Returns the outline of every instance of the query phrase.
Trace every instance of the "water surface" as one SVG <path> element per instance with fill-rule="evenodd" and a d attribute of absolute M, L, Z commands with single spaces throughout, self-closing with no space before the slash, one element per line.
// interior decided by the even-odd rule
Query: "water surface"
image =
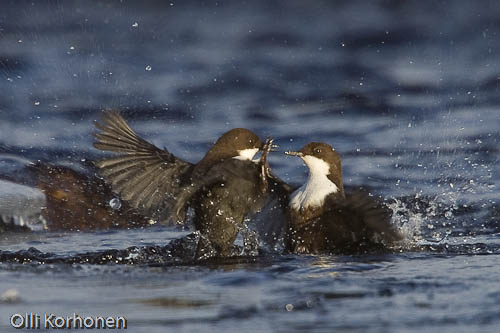
<path fill-rule="evenodd" d="M 401 227 L 414 247 L 401 253 L 355 256 L 288 256 L 276 254 L 194 265 L 54 264 L 4 262 L 0 264 L 0 329 L 8 331 L 10 315 L 17 312 L 127 316 L 130 331 L 164 332 L 165 328 L 186 330 L 359 331 L 384 331 L 497 332 L 500 325 L 499 242 L 500 223 L 498 173 L 500 125 L 498 38 L 500 31 L 500 4 L 494 1 L 474 2 L 317 1 L 312 4 L 299 1 L 175 2 L 153 1 L 146 4 L 124 0 L 113 2 L 63 1 L 4 1 L 0 15 L 0 173 L 11 178 L 23 178 L 22 169 L 27 160 L 41 160 L 77 167 L 83 161 L 101 156 L 92 146 L 93 123 L 105 109 L 119 109 L 141 135 L 188 161 L 196 162 L 219 135 L 233 127 L 248 127 L 263 137 L 273 135 L 283 150 L 298 149 L 309 141 L 324 141 L 333 145 L 343 158 L 344 183 L 355 186 L 364 185 L 386 198 L 394 213 L 394 223 Z M 155 225 L 145 229 L 84 232 L 37 231 L 0 233 L 0 251 L 39 251 L 57 256 L 70 256 L 87 252 L 124 249 L 133 246 L 163 246 L 188 232 Z M 281 178 L 297 185 L 306 179 L 306 170 L 299 160 L 277 154 L 270 156 L 271 165 Z M 11 198 L 15 189 L 0 183 L 0 191 Z M 7 291 L 18 293 L 13 300 L 4 296 Z"/>

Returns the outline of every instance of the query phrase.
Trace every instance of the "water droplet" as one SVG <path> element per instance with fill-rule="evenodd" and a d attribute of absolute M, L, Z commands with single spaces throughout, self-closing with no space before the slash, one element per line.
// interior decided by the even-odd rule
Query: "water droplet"
<path fill-rule="evenodd" d="M 121 202 L 118 198 L 114 198 L 109 201 L 109 205 L 112 209 L 117 210 L 121 208 Z"/>
<path fill-rule="evenodd" d="M 74 46 L 70 46 L 69 49 L 71 50 L 75 50 L 75 47 Z"/>
<path fill-rule="evenodd" d="M 153 68 L 149 65 L 148 64 L 145 68 L 146 71 L 151 71 L 152 69 Z"/>
<path fill-rule="evenodd" d="M 137 28 L 139 26 L 138 22 L 135 22 L 132 26 L 132 27 Z"/>
<path fill-rule="evenodd" d="M 290 312 L 290 310 L 291 312 L 294 308 L 293 304 L 286 304 L 285 307 L 286 311 Z"/>
<path fill-rule="evenodd" d="M 34 104 L 35 105 L 37 106 L 41 104 L 40 103 L 39 101 L 35 101 Z"/>
<path fill-rule="evenodd" d="M 447 211 L 446 213 L 445 211 L 445 216 L 447 219 L 451 219 L 453 217 L 453 213 L 451 211 Z"/>

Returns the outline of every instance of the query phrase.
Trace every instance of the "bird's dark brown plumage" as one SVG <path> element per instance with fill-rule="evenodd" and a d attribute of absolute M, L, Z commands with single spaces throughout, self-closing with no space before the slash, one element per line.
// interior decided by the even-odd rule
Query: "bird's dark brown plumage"
<path fill-rule="evenodd" d="M 402 239 L 401 235 L 391 223 L 391 211 L 379 201 L 365 192 L 360 191 L 349 194 L 344 193 L 340 156 L 328 144 L 313 142 L 308 144 L 298 152 L 289 152 L 289 154 L 301 157 L 311 156 L 326 162 L 329 166 L 328 180 L 335 184 L 337 190 L 326 195 L 321 204 L 302 207 L 288 207 L 288 224 L 285 237 L 285 246 L 288 251 L 294 253 L 339 253 L 343 254 L 360 253 L 383 249 Z M 290 192 L 290 198 L 297 194 Z"/>
<path fill-rule="evenodd" d="M 29 170 L 35 175 L 36 184 L 46 196 L 46 207 L 42 210 L 42 214 L 47 221 L 49 230 L 88 230 L 114 228 L 140 227 L 148 224 L 148 219 L 134 212 L 126 202 L 121 203 L 119 208 L 113 209 L 109 204 L 112 199 L 116 198 L 107 184 L 97 177 L 92 177 L 63 166 L 56 166 L 39 162 L 28 166 Z"/>
<path fill-rule="evenodd" d="M 95 134 L 95 147 L 102 150 L 118 153 L 116 157 L 106 158 L 96 163 L 103 177 L 120 196 L 140 213 L 163 222 L 185 222 L 187 208 L 191 207 L 194 211 L 194 222 L 196 229 L 201 231 L 212 243 L 213 247 L 222 255 L 228 254 L 247 214 L 259 209 L 265 200 L 267 189 L 266 180 L 262 177 L 265 159 L 258 163 L 237 158 L 240 152 L 249 149 L 260 150 L 265 146 L 254 133 L 246 129 L 238 128 L 228 131 L 217 140 L 200 162 L 193 164 L 182 160 L 165 149 L 160 149 L 139 137 L 118 113 L 110 112 L 104 115 L 102 122 L 95 124 L 101 132 Z"/>

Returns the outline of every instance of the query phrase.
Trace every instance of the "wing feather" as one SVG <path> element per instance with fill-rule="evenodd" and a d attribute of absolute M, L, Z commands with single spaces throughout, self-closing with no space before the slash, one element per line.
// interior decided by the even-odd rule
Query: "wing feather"
<path fill-rule="evenodd" d="M 193 165 L 178 158 L 165 149 L 161 149 L 143 139 L 136 134 L 119 113 L 115 112 L 108 112 L 103 117 L 102 122 L 97 122 L 96 126 L 101 132 L 95 133 L 94 148 L 119 154 L 117 156 L 106 158 L 95 163 L 105 180 L 120 197 L 141 213 L 147 216 L 161 221 L 170 214 L 169 212 L 176 203 L 176 198 L 182 191 L 182 181 L 192 169 Z"/>
<path fill-rule="evenodd" d="M 379 199 L 370 196 L 363 191 L 356 191 L 347 195 L 345 199 L 335 201 L 331 206 L 333 207 L 330 213 L 336 214 L 338 216 L 343 216 L 342 221 L 349 221 L 350 227 L 359 230 L 363 230 L 369 236 L 379 235 L 383 241 L 389 244 L 402 239 L 402 236 L 395 226 L 391 222 L 392 213 Z"/>

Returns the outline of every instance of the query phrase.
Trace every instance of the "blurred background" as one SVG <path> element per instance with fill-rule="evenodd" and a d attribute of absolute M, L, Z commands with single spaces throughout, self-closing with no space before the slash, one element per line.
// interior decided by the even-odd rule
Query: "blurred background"
<path fill-rule="evenodd" d="M 328 140 L 341 150 L 352 151 L 356 148 L 394 148 L 406 145 L 428 144 L 429 137 L 438 136 L 447 130 L 457 136 L 464 125 L 475 126 L 480 117 L 498 104 L 500 7 L 499 2 L 449 1 L 287 1 L 82 1 L 2 1 L 0 19 L 0 144 L 17 149 L 65 150 L 79 154 L 90 150 L 92 123 L 103 109 L 121 109 L 143 134 L 187 158 L 197 159 L 204 150 L 196 146 L 215 139 L 220 132 L 236 126 L 250 127 L 261 134 L 279 136 L 283 146 L 299 146 L 309 139 Z M 405 125 L 395 136 L 387 137 L 387 129 Z M 460 124 L 464 113 L 475 115 Z"/>
<path fill-rule="evenodd" d="M 328 142 L 341 153 L 346 185 L 366 185 L 389 200 L 396 222 L 417 242 L 435 242 L 437 251 L 466 255 L 499 253 L 500 220 L 498 179 L 500 124 L 500 1 L 398 1 L 394 0 L 276 1 L 174 1 L 2 0 L 0 14 L 0 175 L 19 176 L 27 160 L 41 160 L 78 167 L 81 161 L 100 157 L 92 145 L 94 125 L 104 110 L 119 109 L 141 136 L 187 160 L 197 162 L 220 134 L 234 127 L 248 127 L 263 137 L 274 136 L 282 150 L 298 149 L 311 140 Z M 267 267 L 241 267 L 229 275 L 201 268 L 166 275 L 177 283 L 173 292 L 163 275 L 131 273 L 126 268 L 105 276 L 103 281 L 88 270 L 58 274 L 54 282 L 36 270 L 34 281 L 29 272 L 8 286 L 19 289 L 27 282 L 41 286 L 51 284 L 66 291 L 45 304 L 49 292 L 41 288 L 29 287 L 38 307 L 77 297 L 72 283 L 63 282 L 75 273 L 80 292 L 95 296 L 83 305 L 76 301 L 69 305 L 86 310 L 118 308 L 149 329 L 162 329 L 162 325 L 202 327 L 203 318 L 213 318 L 212 327 L 269 327 L 316 328 L 372 328 L 374 320 L 382 327 L 420 331 L 424 323 L 455 331 L 473 322 L 482 330 L 495 329 L 500 301 L 496 273 L 488 268 L 498 267 L 498 256 L 489 256 L 488 264 L 466 256 L 444 261 L 429 254 L 384 258 L 391 263 L 356 258 L 283 261 Z M 72 253 L 96 249 L 115 249 L 135 245 L 156 245 L 175 235 L 141 230 L 71 235 L 37 234 L 36 239 L 5 238 L 0 245 L 1 250 L 22 250 L 34 246 L 43 251 Z M 141 322 L 143 308 L 117 297 L 115 280 L 122 281 L 125 293 L 143 297 L 143 280 L 156 286 L 146 292 L 170 295 L 206 297 L 209 303 L 173 310 L 177 303 L 158 302 L 171 311 L 164 323 Z M 306 180 L 306 169 L 300 161 L 275 152 L 270 159 L 271 166 L 284 180 L 297 184 Z M 287 301 L 301 307 L 296 318 L 287 317 L 283 307 Z M 0 271 L 3 281 L 17 272 L 19 267 Z M 96 301 L 104 290 L 114 295 L 102 304 Z M 421 260 L 425 261 L 425 273 L 413 269 Z M 454 274 L 459 268 L 466 282 Z"/>
<path fill-rule="evenodd" d="M 486 232 L 499 229 L 496 204 L 498 175 L 500 112 L 500 63 L 497 59 L 500 46 L 500 3 L 465 1 L 300 1 L 3 1 L 0 17 L 0 175 L 23 174 L 24 159 L 45 161 L 78 167 L 81 161 L 98 158 L 100 153 L 92 147 L 94 124 L 105 110 L 119 110 L 141 136 L 187 160 L 195 163 L 222 133 L 234 127 L 248 127 L 263 136 L 274 136 L 282 150 L 298 149 L 309 141 L 325 141 L 336 147 L 343 159 L 344 182 L 348 185 L 365 185 L 387 198 L 403 200 L 412 207 L 424 199 L 424 207 L 432 206 L 431 213 L 470 231 L 469 223 L 452 219 L 458 214 L 476 214 Z M 306 169 L 299 160 L 276 153 L 269 158 L 275 173 L 295 185 L 305 181 Z"/>
<path fill-rule="evenodd" d="M 495 107 L 498 103 L 499 64 L 497 57 L 500 26 L 500 4 L 495 1 L 478 2 L 470 1 L 315 1 L 148 1 L 17 1 L 3 1 L 0 19 L 0 146 L 33 158 L 79 157 L 96 152 L 91 148 L 93 123 L 104 109 L 120 109 L 139 132 L 157 144 L 166 146 L 177 155 L 193 161 L 200 158 L 210 144 L 225 130 L 239 126 L 251 128 L 261 135 L 274 135 L 283 149 L 298 148 L 309 140 L 326 140 L 346 155 L 376 150 L 387 154 L 409 149 L 416 153 L 439 149 L 488 149 L 497 153 L 499 117 Z M 352 177 L 376 164 L 363 160 L 363 166 L 352 165 L 346 160 L 346 175 Z M 301 168 L 298 161 L 288 163 L 280 156 L 275 162 L 278 172 L 289 172 L 288 164 Z M 409 164 L 414 169 L 417 160 L 412 159 Z"/>

